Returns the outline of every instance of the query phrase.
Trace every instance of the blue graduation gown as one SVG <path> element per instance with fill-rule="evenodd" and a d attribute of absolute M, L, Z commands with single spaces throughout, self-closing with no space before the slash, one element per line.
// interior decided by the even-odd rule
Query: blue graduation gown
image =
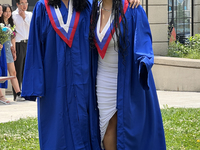
<path fill-rule="evenodd" d="M 127 20 L 128 32 L 126 37 L 128 46 L 127 50 L 127 54 L 125 58 L 125 64 L 123 64 L 123 60 L 119 51 L 118 64 L 118 74 L 117 97 L 117 150 L 165 150 L 166 148 L 164 132 L 161 114 L 160 110 L 155 86 L 151 70 L 154 62 L 154 56 L 152 48 L 152 40 L 151 33 L 148 21 L 145 13 L 142 7 L 140 6 L 136 9 L 132 9 L 128 7 L 125 16 Z M 93 66 L 93 80 L 96 80 L 97 71 L 98 63 L 98 54 L 97 50 L 92 50 Z M 121 22 L 121 29 L 123 29 Z"/>
<path fill-rule="evenodd" d="M 44 0 L 39 0 L 34 9 L 30 29 L 25 66 L 22 89 L 22 96 L 30 100 L 34 100 L 38 97 L 37 101 L 38 103 L 38 123 L 40 147 L 43 150 L 99 150 L 100 146 L 99 142 L 98 115 L 96 103 L 92 97 L 94 97 L 94 89 L 91 89 L 91 52 L 89 49 L 89 31 L 91 7 L 91 3 L 88 2 L 87 8 L 81 12 L 77 28 L 74 37 L 71 48 L 67 45 L 55 31 L 50 21 L 45 5 Z M 63 2 L 60 9 L 65 23 L 67 19 L 68 11 Z"/>
<path fill-rule="evenodd" d="M 0 62 L 0 76 L 7 76 L 7 66 L 6 59 L 6 55 L 4 47 L 3 47 L 1 51 Z M 7 81 L 3 83 L 0 83 L 0 88 L 7 88 Z"/>

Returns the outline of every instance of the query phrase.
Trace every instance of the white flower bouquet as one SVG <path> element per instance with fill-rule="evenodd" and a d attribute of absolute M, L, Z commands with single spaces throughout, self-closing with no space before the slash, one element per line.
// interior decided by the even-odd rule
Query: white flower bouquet
<path fill-rule="evenodd" d="M 10 36 L 14 34 L 15 34 L 14 29 L 16 27 L 12 27 L 12 28 L 8 26 L 6 26 L 2 23 L 0 23 L 0 44 L 2 45 L 7 41 L 8 41 Z M 1 48 L 0 50 L 0 57 L 1 55 Z"/>

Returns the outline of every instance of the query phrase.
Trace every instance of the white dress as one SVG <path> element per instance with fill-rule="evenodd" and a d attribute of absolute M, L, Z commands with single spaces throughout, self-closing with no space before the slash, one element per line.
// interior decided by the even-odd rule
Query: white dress
<path fill-rule="evenodd" d="M 108 125 L 109 121 L 116 112 L 117 111 L 116 107 L 117 87 L 118 67 L 118 53 L 114 48 L 114 41 L 112 38 L 107 49 L 104 59 L 102 59 L 99 55 L 98 61 L 97 80 L 96 91 L 97 89 L 97 98 L 99 113 L 100 126 L 101 138 L 101 144 L 103 148 L 103 146 L 102 142 Z M 105 26 L 101 33 L 99 33 L 100 29 L 100 21 L 101 15 L 99 15 L 99 19 L 97 23 L 97 35 L 100 41 L 103 38 L 110 25 L 110 18 L 109 20 Z"/>

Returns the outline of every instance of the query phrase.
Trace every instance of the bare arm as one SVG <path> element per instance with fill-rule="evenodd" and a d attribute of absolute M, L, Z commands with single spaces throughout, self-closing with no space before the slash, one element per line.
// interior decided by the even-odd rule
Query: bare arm
<path fill-rule="evenodd" d="M 11 40 L 12 46 L 11 47 L 11 51 L 13 56 L 14 62 L 16 59 L 16 55 L 15 42 L 15 38 L 12 38 Z"/>

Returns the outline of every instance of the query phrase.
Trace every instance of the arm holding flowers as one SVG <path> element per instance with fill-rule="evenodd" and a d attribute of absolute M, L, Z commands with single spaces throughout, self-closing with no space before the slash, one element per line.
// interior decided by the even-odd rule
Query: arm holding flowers
<path fill-rule="evenodd" d="M 11 45 L 12 43 L 11 49 L 10 47 L 13 57 L 14 62 L 16 59 L 16 50 L 15 46 L 16 44 L 16 40 L 15 39 L 16 35 L 15 24 L 14 26 L 9 28 L 12 30 L 11 39 Z"/>
<path fill-rule="evenodd" d="M 11 42 L 12 44 L 11 49 L 10 47 L 13 57 L 14 61 L 16 60 L 16 56 L 15 43 L 15 38 L 16 34 L 15 31 L 16 33 L 15 28 L 15 24 L 12 28 L 9 23 L 8 27 L 7 25 L 6 27 L 3 23 L 0 23 L 0 38 L 1 44 L 3 44 L 10 39 L 9 37 L 11 36 Z"/>

